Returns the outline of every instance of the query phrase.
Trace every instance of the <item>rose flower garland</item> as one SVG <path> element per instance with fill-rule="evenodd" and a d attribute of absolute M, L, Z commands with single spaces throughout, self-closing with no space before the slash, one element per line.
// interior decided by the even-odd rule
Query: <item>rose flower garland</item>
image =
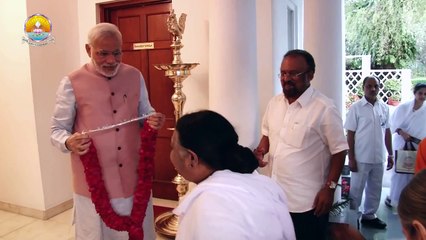
<path fill-rule="evenodd" d="M 102 175 L 102 170 L 98 160 L 96 148 L 92 142 L 88 152 L 80 157 L 84 167 L 85 174 L 92 200 L 98 213 L 107 226 L 118 231 L 127 231 L 129 234 L 129 240 L 143 240 L 144 235 L 142 225 L 150 196 L 152 187 L 152 182 L 154 167 L 153 159 L 155 154 L 155 147 L 157 131 L 153 129 L 145 122 L 140 134 L 141 138 L 140 157 L 138 168 L 138 180 L 133 199 L 133 206 L 130 216 L 120 216 L 114 211 L 111 205 L 108 193 L 105 186 Z"/>

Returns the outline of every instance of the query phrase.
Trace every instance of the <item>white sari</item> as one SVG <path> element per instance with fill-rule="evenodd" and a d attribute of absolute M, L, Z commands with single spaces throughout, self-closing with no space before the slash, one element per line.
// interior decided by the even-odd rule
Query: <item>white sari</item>
<path fill-rule="evenodd" d="M 423 104 L 422 107 L 415 111 L 413 111 L 413 108 L 415 100 L 414 99 L 398 106 L 395 110 L 391 117 L 390 122 L 391 126 L 393 148 L 395 150 L 399 150 L 404 148 L 405 142 L 402 136 L 398 135 L 395 131 L 399 128 L 406 132 L 411 136 L 421 140 L 426 137 L 426 104 Z M 393 206 L 396 206 L 398 203 L 400 194 L 402 190 L 412 178 L 414 174 L 400 174 L 393 171 L 393 175 L 391 181 L 390 195 L 389 197 Z M 417 150 L 418 144 L 413 143 L 413 144 Z"/>

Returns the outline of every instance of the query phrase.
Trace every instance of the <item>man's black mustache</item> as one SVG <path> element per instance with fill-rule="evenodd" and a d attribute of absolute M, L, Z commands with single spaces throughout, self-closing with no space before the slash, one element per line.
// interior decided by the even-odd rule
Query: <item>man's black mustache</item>
<path fill-rule="evenodd" d="M 295 85 L 294 81 L 290 80 L 289 81 L 285 81 L 284 84 L 284 85 L 288 85 L 295 86 Z"/>

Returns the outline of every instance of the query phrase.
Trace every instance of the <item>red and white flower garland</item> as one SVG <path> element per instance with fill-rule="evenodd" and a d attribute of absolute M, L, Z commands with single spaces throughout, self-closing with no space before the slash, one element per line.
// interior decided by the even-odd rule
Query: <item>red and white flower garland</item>
<path fill-rule="evenodd" d="M 111 205 L 108 193 L 105 186 L 102 175 L 102 170 L 98 160 L 96 148 L 92 142 L 88 153 L 80 157 L 84 167 L 85 174 L 92 200 L 98 213 L 107 226 L 118 231 L 127 231 L 129 234 L 129 240 L 143 240 L 144 235 L 142 225 L 151 193 L 154 168 L 155 142 L 156 144 L 157 131 L 153 129 L 145 122 L 140 134 L 141 138 L 140 157 L 138 168 L 138 180 L 133 199 L 133 206 L 130 216 L 120 216 L 114 211 Z"/>

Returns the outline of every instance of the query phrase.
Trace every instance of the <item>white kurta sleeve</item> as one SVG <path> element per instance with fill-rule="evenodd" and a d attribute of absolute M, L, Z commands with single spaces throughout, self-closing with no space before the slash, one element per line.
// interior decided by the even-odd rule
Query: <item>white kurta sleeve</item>
<path fill-rule="evenodd" d="M 141 73 L 140 78 L 140 83 L 141 81 L 140 87 L 140 91 L 139 106 L 138 110 L 139 114 L 139 116 L 150 113 L 155 111 L 153 107 L 151 105 L 149 100 L 148 93 L 143 75 Z"/>
<path fill-rule="evenodd" d="M 56 101 L 51 122 L 51 142 L 54 146 L 58 148 L 63 152 L 69 152 L 65 145 L 66 139 L 71 135 L 74 124 L 76 111 L 75 104 L 75 98 L 72 86 L 70 81 L 68 77 L 64 77 L 61 81 L 57 90 L 56 95 Z"/>

